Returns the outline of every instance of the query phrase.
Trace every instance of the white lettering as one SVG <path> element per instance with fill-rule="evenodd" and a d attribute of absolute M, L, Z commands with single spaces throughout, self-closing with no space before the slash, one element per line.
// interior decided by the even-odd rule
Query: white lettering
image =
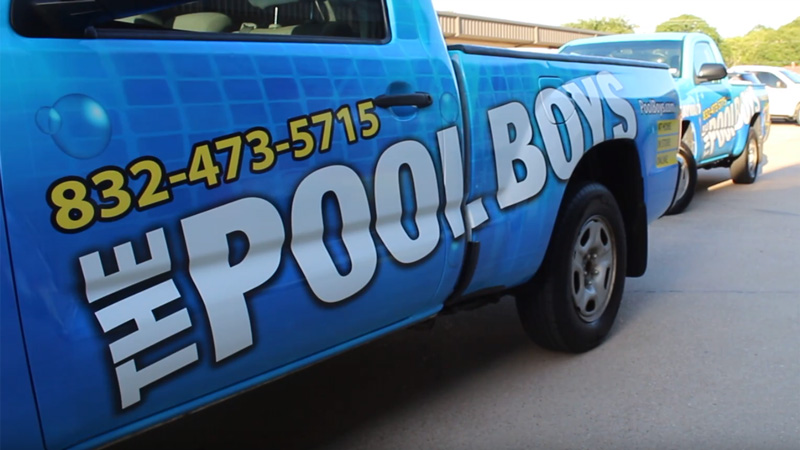
<path fill-rule="evenodd" d="M 156 309 L 180 299 L 180 294 L 174 281 L 170 279 L 130 295 L 103 308 L 94 314 L 105 334 L 129 322 L 135 324 L 136 330 L 112 342 L 109 346 L 113 364 L 118 364 L 167 340 L 190 328 L 192 324 L 186 307 L 157 320 L 154 313 Z M 114 247 L 114 252 L 118 269 L 115 273 L 105 276 L 98 251 L 78 258 L 83 273 L 87 301 L 91 303 L 134 286 L 170 271 L 171 264 L 163 229 L 157 229 L 146 234 L 151 259 L 140 264 L 136 263 L 131 242 Z M 140 371 L 136 370 L 133 358 L 116 367 L 122 409 L 126 408 L 140 401 L 141 389 L 177 371 L 198 360 L 196 344 L 191 344 L 184 349 L 163 358 Z"/>
<path fill-rule="evenodd" d="M 452 232 L 454 238 L 458 238 L 465 233 L 463 214 L 461 208 L 464 198 L 464 166 L 461 151 L 461 146 L 457 127 L 451 127 L 438 132 L 437 136 L 443 171 L 445 202 L 444 214 Z"/>
<path fill-rule="evenodd" d="M 158 229 L 147 233 L 146 237 L 151 258 L 141 263 L 136 263 L 131 243 L 124 243 L 113 248 L 118 268 L 117 272 L 106 275 L 103 269 L 99 253 L 95 252 L 79 258 L 80 264 L 85 282 L 85 292 L 87 300 L 91 303 L 133 285 L 170 271 L 171 262 L 163 229 Z"/>
<path fill-rule="evenodd" d="M 191 320 L 185 308 L 159 320 L 155 320 L 153 311 L 158 308 L 180 298 L 174 281 L 169 280 L 111 305 L 97 312 L 96 317 L 105 333 L 133 320 L 138 330 L 110 344 L 109 348 L 115 364 L 166 340 L 191 327 Z M 140 390 L 198 360 L 196 344 L 192 344 L 180 351 L 165 357 L 141 371 L 137 371 L 133 359 L 116 367 L 121 399 L 121 408 L 126 408 L 140 401 Z"/>
<path fill-rule="evenodd" d="M 597 89 L 594 82 L 589 78 L 583 78 L 580 83 L 583 87 L 583 91 L 576 82 L 570 82 L 563 86 L 564 90 L 570 93 L 573 100 L 585 117 L 590 126 L 592 138 L 593 146 L 603 142 L 605 137 L 604 128 L 603 105 Z"/>
<path fill-rule="evenodd" d="M 192 344 L 140 370 L 136 366 L 135 361 L 131 360 L 117 367 L 116 372 L 120 389 L 121 405 L 123 409 L 141 401 L 141 389 L 173 373 L 179 369 L 185 367 L 198 360 L 198 353 L 196 344 Z"/>
<path fill-rule="evenodd" d="M 344 300 L 356 294 L 367 285 L 372 278 L 377 268 L 377 251 L 369 228 L 372 218 L 365 189 L 358 174 L 346 166 L 334 165 L 317 170 L 306 177 L 297 188 L 292 205 L 292 237 L 291 246 L 294 256 L 314 294 L 323 302 L 334 303 Z M 323 196 L 330 192 L 335 195 L 342 219 L 342 241 L 350 258 L 352 268 L 346 276 L 339 273 L 325 245 L 323 238 L 326 223 L 321 207 Z"/>
<path fill-rule="evenodd" d="M 497 199 L 500 208 L 504 209 L 529 199 L 539 193 L 545 185 L 547 173 L 547 165 L 542 151 L 537 147 L 531 144 L 533 137 L 533 130 L 527 109 L 517 101 L 489 110 L 488 114 L 495 156 L 495 166 L 498 186 Z M 514 168 L 514 162 L 524 164 L 526 175 L 522 180 L 518 180 Z M 512 127 L 516 135 L 512 137 Z"/>
<path fill-rule="evenodd" d="M 701 134 L 705 145 L 703 157 L 705 157 L 713 155 L 715 148 L 720 148 L 727 144 L 735 137 L 737 132 L 745 126 L 749 126 L 750 121 L 756 112 L 760 111 L 760 103 L 755 93 L 752 88 L 748 88 L 731 102 L 730 102 L 713 117 L 703 124 L 701 128 Z"/>
<path fill-rule="evenodd" d="M 189 259 L 189 273 L 200 295 L 207 313 L 213 337 L 216 361 L 220 361 L 252 345 L 253 339 L 249 314 L 246 303 L 246 294 L 267 282 L 276 272 L 280 263 L 285 234 L 281 218 L 276 208 L 266 200 L 254 197 L 241 199 L 181 220 Z M 232 233 L 244 233 L 248 242 L 247 253 L 241 261 L 231 266 L 229 262 L 230 249 L 228 240 Z"/>
<path fill-rule="evenodd" d="M 431 253 L 437 246 L 440 236 L 440 230 L 437 214 L 440 203 L 436 172 L 432 159 L 428 151 L 421 143 L 414 141 L 402 141 L 391 146 L 380 156 L 375 173 L 375 203 L 377 218 L 376 230 L 390 253 L 400 263 L 409 264 L 420 260 Z M 410 237 L 401 222 L 403 210 L 400 177 L 402 166 L 408 167 L 413 181 L 416 209 L 414 220 L 419 235 L 415 238 Z"/>
<path fill-rule="evenodd" d="M 637 124 L 635 111 L 633 107 L 629 102 L 617 95 L 617 92 L 622 89 L 622 84 L 611 74 L 607 72 L 600 72 L 597 76 L 598 85 L 607 102 L 610 109 L 625 121 L 614 126 L 613 131 L 614 138 L 635 138 L 637 134 Z"/>
<path fill-rule="evenodd" d="M 582 125 L 579 117 L 575 112 L 575 107 L 565 93 L 552 88 L 548 88 L 540 91 L 535 104 L 535 116 L 541 130 L 545 148 L 549 157 L 552 169 L 558 178 L 567 181 L 580 160 L 584 150 L 584 138 Z M 568 135 L 564 140 L 557 124 L 550 121 L 547 116 L 547 111 L 558 108 L 564 117 L 568 117 L 565 123 Z M 568 159 L 567 148 L 570 154 Z"/>
<path fill-rule="evenodd" d="M 108 332 L 130 321 L 135 321 L 137 330 L 112 343 L 109 347 L 113 360 L 115 364 L 173 336 L 191 327 L 191 320 L 185 308 L 159 320 L 155 319 L 152 311 L 181 297 L 173 280 L 167 280 L 155 286 L 126 298 L 98 311 L 95 315 L 104 332 Z"/>

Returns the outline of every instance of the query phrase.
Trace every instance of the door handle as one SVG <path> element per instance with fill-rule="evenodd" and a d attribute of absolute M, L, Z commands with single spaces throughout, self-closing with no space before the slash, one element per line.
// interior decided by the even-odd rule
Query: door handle
<path fill-rule="evenodd" d="M 415 106 L 420 108 L 424 108 L 433 105 L 433 98 L 429 93 L 423 92 L 418 92 L 416 93 L 404 94 L 388 95 L 384 94 L 379 96 L 374 99 L 375 106 L 382 108 L 388 108 L 398 106 Z"/>

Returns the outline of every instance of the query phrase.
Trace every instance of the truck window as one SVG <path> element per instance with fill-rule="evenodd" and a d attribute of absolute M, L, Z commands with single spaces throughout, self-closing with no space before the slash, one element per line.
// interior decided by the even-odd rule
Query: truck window
<path fill-rule="evenodd" d="M 632 41 L 630 42 L 612 42 L 566 46 L 562 52 L 580 55 L 619 58 L 667 64 L 670 68 L 670 73 L 675 77 L 681 77 L 681 41 Z"/>
<path fill-rule="evenodd" d="M 695 75 L 698 74 L 703 64 L 710 63 L 719 63 L 710 45 L 706 42 L 700 42 L 695 44 L 695 48 L 694 51 L 695 55 L 694 60 L 694 71 Z"/>
<path fill-rule="evenodd" d="M 12 12 L 13 27 L 22 35 L 34 37 L 99 37 L 204 40 L 288 40 L 328 42 L 383 41 L 389 35 L 383 0 L 216 0 L 182 1 L 169 0 L 145 2 L 151 7 L 136 7 L 137 2 L 130 1 L 108 2 L 110 11 L 101 11 L 91 2 L 81 2 L 42 0 L 14 0 Z M 80 10 L 82 3 L 90 4 L 85 12 Z"/>

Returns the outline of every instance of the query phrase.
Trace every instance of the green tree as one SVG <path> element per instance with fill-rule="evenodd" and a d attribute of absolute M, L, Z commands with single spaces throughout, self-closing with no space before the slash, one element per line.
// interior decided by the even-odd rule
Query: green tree
<path fill-rule="evenodd" d="M 800 64 L 800 16 L 793 21 L 777 29 L 773 29 L 761 26 L 756 27 L 746 35 L 725 40 L 725 44 L 730 50 L 730 58 L 725 58 L 729 65 L 750 64 L 781 66 L 788 65 L 793 62 Z"/>
<path fill-rule="evenodd" d="M 693 15 L 685 14 L 670 19 L 662 23 L 656 27 L 656 32 L 698 32 L 706 34 L 714 40 L 717 44 L 721 44 L 723 41 L 716 28 L 710 25 L 705 20 Z"/>
<path fill-rule="evenodd" d="M 631 23 L 626 19 L 622 17 L 603 17 L 601 18 L 585 19 L 565 24 L 562 26 L 573 28 L 606 32 L 619 34 L 634 33 L 634 31 L 638 26 Z"/>

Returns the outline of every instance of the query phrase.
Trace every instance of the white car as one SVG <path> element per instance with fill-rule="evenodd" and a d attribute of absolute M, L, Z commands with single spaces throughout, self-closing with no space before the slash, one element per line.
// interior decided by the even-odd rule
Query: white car
<path fill-rule="evenodd" d="M 742 65 L 730 68 L 731 71 L 746 71 L 755 75 L 761 83 L 766 85 L 769 98 L 770 110 L 772 117 L 779 117 L 788 118 L 800 125 L 800 74 L 780 67 L 753 65 Z"/>

